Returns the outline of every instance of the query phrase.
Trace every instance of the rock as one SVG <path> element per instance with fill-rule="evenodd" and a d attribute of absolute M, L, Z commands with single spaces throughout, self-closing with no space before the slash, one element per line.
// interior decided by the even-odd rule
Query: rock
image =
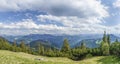
<path fill-rule="evenodd" d="M 45 60 L 42 58 L 35 58 L 35 60 Z"/>

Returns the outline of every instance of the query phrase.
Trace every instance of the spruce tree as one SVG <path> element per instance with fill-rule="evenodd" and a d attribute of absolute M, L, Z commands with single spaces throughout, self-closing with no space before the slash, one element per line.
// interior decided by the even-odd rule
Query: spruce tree
<path fill-rule="evenodd" d="M 68 39 L 64 39 L 63 46 L 62 44 L 61 52 L 69 52 L 70 51 L 70 47 L 69 44 Z"/>
<path fill-rule="evenodd" d="M 101 48 L 102 52 L 102 54 L 106 56 L 107 55 L 109 55 L 109 47 L 108 43 L 104 43 Z"/>
<path fill-rule="evenodd" d="M 40 48 L 41 52 L 41 55 L 44 55 L 45 53 L 44 45 L 43 47 L 41 44 Z"/>
<path fill-rule="evenodd" d="M 26 49 L 26 47 L 24 41 L 21 41 L 20 46 L 22 52 L 27 52 Z"/>
<path fill-rule="evenodd" d="M 82 51 L 82 53 L 86 53 L 87 52 L 85 44 L 85 43 L 84 39 L 81 44 L 81 47 L 80 47 Z"/>
<path fill-rule="evenodd" d="M 107 41 L 107 38 L 106 31 L 104 31 L 103 40 L 106 44 Z"/>
<path fill-rule="evenodd" d="M 106 31 L 104 31 L 103 39 L 101 43 L 101 47 L 102 55 L 109 55 L 109 49 L 110 37 L 108 38 L 106 34 Z M 109 39 L 109 44 L 108 42 Z"/>
<path fill-rule="evenodd" d="M 85 49 L 86 48 L 84 39 L 81 44 L 81 49 Z"/>
<path fill-rule="evenodd" d="M 38 54 L 43 55 L 45 54 L 45 50 L 43 45 L 42 44 L 38 44 L 37 48 Z"/>
<path fill-rule="evenodd" d="M 40 44 L 39 43 L 37 47 L 38 53 L 39 54 L 41 54 Z"/>
<path fill-rule="evenodd" d="M 16 48 L 17 45 L 15 40 L 13 43 L 13 47 L 14 45 Z"/>
<path fill-rule="evenodd" d="M 109 36 L 108 34 L 107 39 L 109 46 L 111 42 L 110 41 L 110 35 Z"/>
<path fill-rule="evenodd" d="M 16 52 L 17 50 L 17 46 L 16 41 L 13 42 L 12 51 Z"/>
<path fill-rule="evenodd" d="M 119 42 L 117 38 L 115 41 L 117 44 Z"/>

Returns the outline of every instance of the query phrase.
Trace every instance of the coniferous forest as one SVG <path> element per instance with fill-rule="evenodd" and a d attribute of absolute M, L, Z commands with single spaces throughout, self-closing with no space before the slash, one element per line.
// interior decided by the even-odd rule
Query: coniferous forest
<path fill-rule="evenodd" d="M 120 43 L 117 38 L 114 42 L 111 42 L 110 39 L 110 35 L 108 34 L 105 33 L 107 32 L 104 32 L 102 40 L 99 47 L 95 48 L 90 48 L 86 47 L 85 41 L 83 40 L 80 46 L 73 48 L 70 47 L 68 39 L 65 38 L 63 42 L 63 44 L 61 48 L 62 49 L 58 49 L 53 47 L 46 47 L 41 44 L 37 44 L 37 46 L 35 48 L 31 47 L 23 41 L 22 40 L 20 44 L 15 43 L 17 42 L 15 40 L 12 44 L 3 38 L 1 36 L 0 41 L 0 50 L 7 50 L 15 52 L 23 52 L 35 55 L 39 55 L 51 57 L 66 57 L 76 61 L 85 59 L 86 58 L 90 58 L 96 56 L 108 56 L 112 55 L 113 56 L 117 56 L 119 59 L 120 55 Z"/>

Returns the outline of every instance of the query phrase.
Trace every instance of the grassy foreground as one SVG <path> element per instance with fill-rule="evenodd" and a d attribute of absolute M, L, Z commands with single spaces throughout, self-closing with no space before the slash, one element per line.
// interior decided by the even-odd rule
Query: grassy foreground
<path fill-rule="evenodd" d="M 0 50 L 0 64 L 89 64 L 87 63 L 92 64 L 107 64 L 107 61 L 108 62 L 112 60 L 108 59 L 110 60 L 107 60 L 109 57 L 106 59 L 106 57 L 95 57 L 83 60 L 79 61 L 74 61 L 70 59 L 61 57 L 51 57 L 37 56 L 33 55 L 20 52 L 14 52 L 2 50 Z M 38 58 L 42 58 L 42 60 L 38 60 Z M 109 62 L 108 64 L 111 64 Z M 113 61 L 115 61 L 114 59 Z"/>
<path fill-rule="evenodd" d="M 120 64 L 120 58 L 113 56 L 108 56 L 106 57 L 105 57 L 99 60 L 99 62 L 102 62 L 102 64 Z"/>

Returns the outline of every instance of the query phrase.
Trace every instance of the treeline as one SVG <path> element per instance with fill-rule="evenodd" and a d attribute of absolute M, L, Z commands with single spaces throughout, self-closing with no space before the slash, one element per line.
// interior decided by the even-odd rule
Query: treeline
<path fill-rule="evenodd" d="M 13 43 L 14 44 L 10 44 L 9 42 L 2 38 L 0 38 L 0 49 L 3 50 L 8 50 L 16 52 L 23 52 L 36 55 L 40 55 L 52 57 L 67 57 L 74 60 L 80 60 L 85 58 L 89 58 L 95 56 L 104 56 L 115 55 L 119 57 L 120 57 L 120 43 L 117 38 L 115 42 L 111 42 L 110 37 L 110 36 L 108 33 L 107 35 L 105 31 L 101 42 L 101 43 L 98 48 L 87 48 L 84 39 L 82 42 L 80 46 L 79 47 L 71 48 L 70 47 L 68 39 L 64 39 L 63 44 L 61 48 L 62 49 L 58 49 L 50 47 L 48 48 L 41 44 L 37 44 L 36 48 L 32 48 L 28 45 L 26 45 L 24 41 L 20 41 L 22 42 L 20 44 L 17 44 L 15 40 Z"/>
<path fill-rule="evenodd" d="M 25 44 L 22 40 L 21 43 L 19 45 L 15 42 L 12 43 L 14 44 L 10 44 L 6 39 L 2 38 L 0 38 L 0 50 L 8 50 L 16 52 L 21 52 L 32 53 L 32 52 L 29 46 L 25 45 Z"/>
<path fill-rule="evenodd" d="M 100 47 L 94 48 L 87 48 L 84 39 L 82 42 L 80 46 L 75 48 L 70 48 L 70 47 L 69 43 L 67 39 L 64 39 L 63 45 L 62 45 L 61 49 L 56 51 L 57 52 L 53 51 L 50 51 L 54 53 L 50 54 L 47 55 L 51 56 L 57 56 L 55 57 L 60 56 L 64 56 L 70 58 L 74 60 L 80 60 L 85 58 L 89 58 L 95 56 L 105 56 L 114 55 L 118 57 L 120 57 L 120 43 L 117 38 L 115 41 L 116 42 L 111 42 L 110 36 L 108 33 L 107 35 L 105 31 L 101 42 L 99 46 Z"/>

